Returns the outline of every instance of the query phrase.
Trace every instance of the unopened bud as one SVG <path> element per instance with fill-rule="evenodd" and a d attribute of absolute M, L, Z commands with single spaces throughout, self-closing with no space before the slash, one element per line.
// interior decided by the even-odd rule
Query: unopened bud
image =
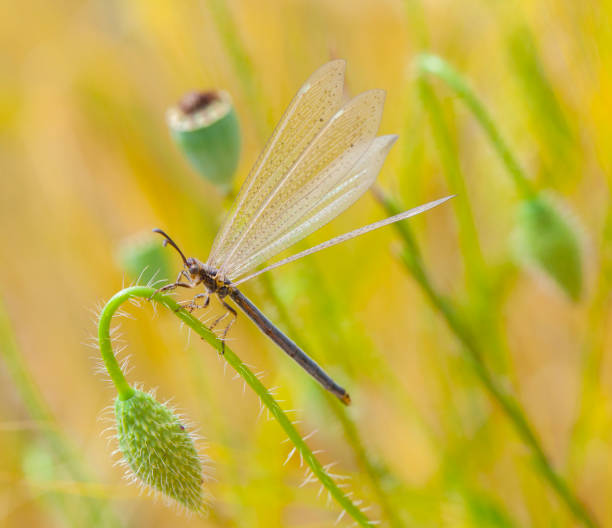
<path fill-rule="evenodd" d="M 119 449 L 130 472 L 140 483 L 168 498 L 172 499 L 189 510 L 199 513 L 204 512 L 203 469 L 192 436 L 176 414 L 164 404 L 158 402 L 152 395 L 136 389 L 132 396 L 124 400 L 117 398 L 115 404 Z"/>
<path fill-rule="evenodd" d="M 522 202 L 519 206 L 515 234 L 515 244 L 519 260 L 549 277 L 574 301 L 579 300 L 583 287 L 583 254 L 580 237 L 580 228 L 576 220 L 564 204 L 548 195 L 540 194 Z"/>

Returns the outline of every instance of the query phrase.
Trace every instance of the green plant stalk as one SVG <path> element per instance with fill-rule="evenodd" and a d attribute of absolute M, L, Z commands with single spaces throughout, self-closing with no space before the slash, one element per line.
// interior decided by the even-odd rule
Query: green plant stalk
<path fill-rule="evenodd" d="M 419 75 L 430 74 L 442 79 L 466 105 L 482 128 L 496 153 L 512 178 L 519 192 L 526 198 L 531 197 L 534 193 L 533 187 L 527 178 L 520 164 L 512 153 L 487 110 L 464 77 L 440 56 L 424 53 L 417 57 L 416 62 Z"/>
<path fill-rule="evenodd" d="M 381 487 L 381 478 L 386 477 L 391 479 L 395 482 L 396 480 L 389 470 L 386 465 L 380 464 L 375 465 L 364 446 L 355 423 L 349 415 L 346 409 L 341 406 L 337 401 L 333 401 L 334 397 L 326 393 L 325 398 L 331 410 L 342 426 L 344 434 L 348 442 L 352 447 L 358 463 L 366 473 L 371 483 L 381 508 L 392 528 L 401 528 L 405 525 L 398 516 L 390 500 L 389 494 Z"/>
<path fill-rule="evenodd" d="M 135 391 L 129 384 L 125 378 L 120 366 L 112 349 L 112 342 L 110 332 L 110 328 L 113 316 L 117 310 L 130 296 L 126 298 L 121 294 L 126 290 L 123 290 L 111 298 L 104 307 L 100 315 L 98 326 L 98 340 L 101 353 L 106 369 L 111 379 L 117 390 L 119 399 L 123 400 L 127 400 L 134 395 Z"/>
<path fill-rule="evenodd" d="M 138 297 L 155 300 L 170 310 L 189 327 L 216 349 L 253 390 L 270 412 L 276 419 L 314 474 L 337 502 L 360 526 L 368 527 L 372 526 L 369 520 L 335 483 L 316 458 L 277 402 L 251 370 L 226 345 L 223 352 L 222 343 L 204 324 L 184 309 L 172 298 L 159 292 L 154 288 L 146 286 L 133 286 L 119 291 L 106 304 L 102 311 L 99 326 L 100 350 L 112 380 L 116 387 L 120 398 L 127 399 L 133 394 L 133 390 L 126 381 L 112 350 L 110 334 L 110 323 L 114 314 L 120 306 L 131 298 Z"/>
<path fill-rule="evenodd" d="M 429 113 L 434 139 L 440 154 L 444 172 L 451 192 L 463 198 L 452 201 L 456 213 L 459 226 L 459 235 L 461 247 L 466 260 L 466 271 L 469 281 L 479 291 L 486 291 L 486 280 L 485 265 L 478 239 L 477 233 L 473 216 L 467 197 L 467 190 L 449 130 L 445 122 L 441 105 L 426 77 L 420 76 L 418 80 L 419 93 L 425 107 Z"/>
<path fill-rule="evenodd" d="M 407 21 L 410 23 L 411 31 L 415 36 L 416 43 L 420 49 L 427 49 L 430 44 L 430 38 L 428 28 L 426 22 L 426 16 L 423 4 L 420 0 L 404 0 L 404 8 Z"/>
<path fill-rule="evenodd" d="M 223 43 L 232 63 L 236 74 L 242 84 L 252 110 L 256 117 L 255 122 L 258 128 L 258 135 L 264 136 L 264 126 L 267 120 L 267 112 L 262 106 L 263 98 L 260 93 L 260 89 L 254 80 L 256 76 L 252 61 L 244 45 L 242 38 L 237 30 L 226 0 L 208 0 L 207 5 Z"/>
<path fill-rule="evenodd" d="M 361 440 L 357 426 L 349 414 L 345 406 L 337 405 L 333 398 L 329 398 L 329 393 L 316 384 L 318 390 L 323 393 L 325 402 L 341 424 L 344 436 L 351 447 L 358 463 L 370 481 L 370 485 L 376 496 L 383 511 L 392 527 L 401 527 L 402 525 L 389 499 L 388 495 L 383 488 L 381 480 L 384 475 L 396 479 L 387 468 L 378 469 L 367 452 Z M 265 289 L 266 294 L 272 301 L 278 313 L 279 318 L 282 324 L 292 336 L 297 337 L 298 333 L 291 320 L 290 315 L 281 299 L 269 274 L 261 274 L 260 279 Z M 386 378 L 394 389 L 398 389 L 397 378 L 395 372 L 385 372 Z M 321 288 L 316 291 L 321 293 Z M 425 425 L 421 419 L 421 425 Z"/>
<path fill-rule="evenodd" d="M 235 457 L 228 457 L 223 468 L 223 473 L 217 473 L 216 477 L 221 481 L 227 481 L 229 485 L 231 496 L 230 500 L 237 506 L 237 512 L 232 514 L 224 513 L 224 521 L 226 525 L 236 527 L 240 524 L 242 526 L 254 524 L 252 513 L 247 507 L 246 495 L 249 489 L 240 483 L 240 471 L 238 462 Z M 214 410 L 220 408 L 219 394 L 210 385 L 209 379 L 204 375 L 205 371 L 203 359 L 200 351 L 193 346 L 189 346 L 190 369 L 193 379 L 192 383 L 197 397 L 202 402 L 210 402 L 210 408 Z M 208 436 L 216 439 L 217 442 L 224 446 L 231 446 L 237 444 L 234 438 L 230 433 L 226 421 L 227 417 L 221 413 L 213 412 L 201 413 L 199 418 L 206 419 Z"/>
<path fill-rule="evenodd" d="M 87 473 L 80 458 L 58 427 L 52 414 L 35 382 L 31 377 L 20 353 L 7 315 L 0 301 L 0 355 L 7 366 L 7 370 L 25 405 L 32 418 L 44 424 L 40 431 L 40 433 L 59 462 L 64 465 L 70 475 L 77 481 L 85 481 L 89 480 Z M 109 510 L 89 499 L 85 499 L 87 513 L 92 526 L 101 525 L 118 527 L 123 525 Z"/>
<path fill-rule="evenodd" d="M 541 474 L 576 519 L 589 528 L 595 528 L 599 525 L 561 476 L 555 471 L 542 446 L 540 441 L 517 400 L 496 381 L 484 362 L 484 355 L 479 342 L 452 305 L 451 301 L 438 292 L 427 274 L 419 249 L 410 229 L 405 221 L 394 224 L 405 245 L 401 260 L 423 290 L 429 301 L 444 318 L 448 326 L 462 344 L 464 355 L 472 367 L 477 377 L 489 394 L 497 403 L 515 428 L 516 432 L 530 450 Z M 393 215 L 403 210 L 400 205 L 379 190 L 376 195 L 389 215 Z"/>
<path fill-rule="evenodd" d="M 568 175 L 573 173 L 566 171 L 576 161 L 571 159 L 576 151 L 574 144 L 575 139 L 572 127 L 563 109 L 564 103 L 560 98 L 547 72 L 545 62 L 542 55 L 538 49 L 536 36 L 525 21 L 516 20 L 515 26 L 506 36 L 506 43 L 511 65 L 514 69 L 516 74 L 511 77 L 518 80 L 528 107 L 528 114 L 546 149 L 552 169 L 562 167 Z M 520 10 L 514 9 L 514 16 Z"/>
<path fill-rule="evenodd" d="M 612 209 L 609 209 L 606 217 L 600 244 L 600 269 L 597 283 L 588 312 L 586 339 L 582 361 L 582 368 L 579 413 L 573 425 L 568 456 L 568 462 L 571 473 L 575 473 L 583 458 L 594 426 L 593 414 L 599 409 L 602 389 L 601 371 L 606 349 L 606 321 L 611 306 L 610 291 L 612 291 Z"/>
<path fill-rule="evenodd" d="M 323 400 L 341 425 L 345 439 L 352 449 L 357 463 L 370 481 L 370 486 L 376 496 L 377 500 L 391 527 L 398 528 L 404 525 L 400 519 L 390 499 L 389 493 L 384 488 L 382 481 L 386 479 L 397 482 L 397 478 L 388 467 L 374 461 L 366 449 L 361 439 L 357 425 L 344 405 L 337 405 L 337 401 L 315 382 L 316 389 L 320 391 L 323 396 Z M 397 374 L 382 361 L 379 366 L 382 370 L 381 374 L 394 396 L 404 401 L 404 406 L 411 409 L 410 419 L 415 420 L 425 431 L 428 439 L 433 442 L 433 434 L 422 417 L 418 416 L 418 412 L 413 403 L 408 401 L 405 393 L 398 382 Z M 290 316 L 269 275 L 265 273 L 259 277 L 265 288 L 266 294 L 272 301 L 278 313 L 279 319 L 293 337 L 298 335 L 297 331 L 291 321 Z M 325 295 L 322 288 L 317 288 L 317 294 Z M 314 272 L 318 274 L 319 270 L 315 267 Z"/>
<path fill-rule="evenodd" d="M 496 369 L 508 373 L 510 361 L 497 324 L 496 311 L 492 301 L 494 296 L 491 279 L 482 253 L 465 182 L 454 142 L 444 116 L 443 110 L 433 88 L 424 75 L 419 75 L 418 80 L 419 91 L 424 107 L 429 115 L 434 139 L 441 158 L 443 168 L 449 188 L 461 198 L 453 201 L 459 228 L 459 239 L 461 252 L 464 256 L 467 288 L 471 295 L 471 303 L 466 307 L 470 309 L 472 320 L 481 322 L 489 340 L 491 352 L 496 352 L 490 357 L 496 362 Z"/>

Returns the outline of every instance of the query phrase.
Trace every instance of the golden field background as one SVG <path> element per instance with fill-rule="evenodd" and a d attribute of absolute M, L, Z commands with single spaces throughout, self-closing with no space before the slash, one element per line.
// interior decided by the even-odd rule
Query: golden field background
<path fill-rule="evenodd" d="M 609 8 L 604 2 L 540 1 L 358 1 L 46 2 L 2 2 L 0 21 L 0 323 L 0 526 L 87 526 L 95 510 L 99 526 L 331 527 L 341 511 L 311 484 L 300 488 L 304 472 L 296 456 L 283 466 L 290 448 L 277 424 L 259 415 L 259 400 L 236 380 L 210 346 L 188 335 L 172 315 L 145 305 L 122 323 L 132 369 L 128 377 L 172 401 L 198 428 L 215 467 L 209 518 L 183 516 L 124 482 L 102 431 L 109 425 L 99 418 L 116 395 L 104 376 L 95 373 L 98 352 L 84 344 L 95 334 L 95 308 L 131 280 L 118 263 L 117 250 L 125 240 L 158 226 L 168 231 L 188 254 L 205 259 L 228 202 L 189 167 L 169 137 L 164 113 L 186 90 L 220 87 L 232 93 L 243 129 L 243 151 L 235 188 L 242 181 L 284 108 L 309 74 L 332 57 L 346 58 L 349 93 L 382 87 L 388 92 L 381 132 L 401 134 L 377 181 L 408 208 L 450 193 L 445 167 L 416 78 L 414 59 L 424 49 L 440 55 L 466 76 L 536 188 L 554 192 L 577 223 L 583 249 L 585 289 L 579 301 L 573 302 L 547 280 L 516 265 L 510 247 L 520 195 L 472 115 L 444 83 L 431 79 L 449 129 L 465 188 L 453 202 L 408 222 L 423 251 L 425 266 L 438 291 L 448 296 L 486 353 L 484 359 L 497 382 L 517 397 L 554 467 L 600 526 L 612 526 L 612 367 L 610 163 L 612 128 L 612 28 Z M 394 228 L 387 228 L 280 269 L 245 286 L 244 292 L 348 389 L 354 401 L 343 422 L 314 385 L 242 315 L 231 332 L 230 347 L 277 390 L 304 435 L 319 430 L 308 442 L 324 463 L 338 462 L 333 471 L 349 476 L 353 498 L 371 506 L 368 517 L 399 526 L 577 526 L 581 524 L 552 489 L 502 409 L 483 388 L 453 333 L 397 257 L 402 244 Z M 303 248 L 387 215 L 369 193 L 359 203 L 297 247 Z M 457 215 L 471 208 L 478 238 L 462 231 Z M 173 276 L 179 269 L 178 257 L 168 250 Z M 82 479 L 67 469 L 72 464 L 80 467 Z"/>

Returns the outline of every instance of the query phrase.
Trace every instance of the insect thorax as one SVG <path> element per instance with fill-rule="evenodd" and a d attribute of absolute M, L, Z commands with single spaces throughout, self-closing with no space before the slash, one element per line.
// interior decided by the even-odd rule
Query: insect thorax
<path fill-rule="evenodd" d="M 231 284 L 229 280 L 216 269 L 204 263 L 199 270 L 200 280 L 205 285 L 206 289 L 212 293 L 216 293 L 219 297 L 224 297 L 229 294 L 230 286 Z"/>

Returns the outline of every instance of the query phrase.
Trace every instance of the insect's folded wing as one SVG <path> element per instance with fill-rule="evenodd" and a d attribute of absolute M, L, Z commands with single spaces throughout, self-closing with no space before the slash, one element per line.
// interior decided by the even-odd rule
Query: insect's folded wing
<path fill-rule="evenodd" d="M 311 204 L 311 207 L 300 215 L 291 219 L 284 227 L 283 232 L 277 236 L 268 244 L 235 265 L 228 273 L 228 277 L 232 280 L 236 280 L 283 250 L 289 247 L 326 224 L 356 201 L 374 182 L 390 149 L 398 137 L 396 135 L 377 137 L 355 165 L 336 183 L 335 187 L 327 191 L 322 199 Z"/>
<path fill-rule="evenodd" d="M 379 126 L 384 103 L 385 91 L 371 90 L 355 97 L 334 115 L 287 173 L 285 177 L 269 196 L 253 219 L 252 223 L 245 231 L 234 247 L 227 255 L 221 268 L 229 278 L 238 265 L 271 243 L 308 212 L 314 208 L 335 188 L 351 175 L 351 170 L 372 144 Z"/>
<path fill-rule="evenodd" d="M 228 216 L 215 239 L 207 264 L 219 269 L 229 253 L 251 223 L 265 201 L 312 141 L 342 105 L 345 64 L 344 60 L 335 60 L 324 65 L 312 74 L 293 99 L 244 183 Z"/>
<path fill-rule="evenodd" d="M 238 285 L 251 279 L 263 273 L 295 261 L 317 252 L 342 243 L 367 233 L 394 223 L 422 213 L 439 205 L 454 197 L 456 195 L 450 195 L 430 202 L 365 226 L 333 238 L 315 246 L 274 263 L 262 269 L 252 273 L 234 282 L 234 285 Z"/>

